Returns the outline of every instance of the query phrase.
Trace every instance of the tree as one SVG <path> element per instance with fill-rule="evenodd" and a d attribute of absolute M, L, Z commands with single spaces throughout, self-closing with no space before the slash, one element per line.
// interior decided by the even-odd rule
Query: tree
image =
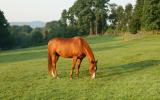
<path fill-rule="evenodd" d="M 64 9 L 61 15 L 61 19 L 60 20 L 61 24 L 65 27 L 67 27 L 67 22 L 68 14 L 66 9 Z"/>
<path fill-rule="evenodd" d="M 43 37 L 41 28 L 36 28 L 31 32 L 32 34 L 32 35 L 31 39 L 33 44 L 38 44 L 43 42 Z"/>
<path fill-rule="evenodd" d="M 132 4 L 127 4 L 125 7 L 125 19 L 127 31 L 129 30 L 129 25 L 131 22 L 132 17 L 133 13 L 133 8 Z"/>
<path fill-rule="evenodd" d="M 143 15 L 142 18 L 142 26 L 145 28 L 143 29 L 150 30 L 156 30 L 160 29 L 160 0 L 144 0 L 144 3 L 142 15 Z"/>
<path fill-rule="evenodd" d="M 117 11 L 117 5 L 115 4 L 111 4 L 110 7 L 111 10 L 110 11 L 109 17 L 110 27 L 111 29 L 115 29 L 116 27 L 117 22 L 118 18 L 117 20 L 117 14 L 116 9 Z"/>
<path fill-rule="evenodd" d="M 14 46 L 19 48 L 24 47 L 29 47 L 31 44 L 31 31 L 33 30 L 30 26 L 26 25 L 22 26 L 12 25 L 14 26 L 10 26 L 9 30 L 12 35 L 14 39 Z"/>
<path fill-rule="evenodd" d="M 33 30 L 31 26 L 27 25 L 22 25 L 24 26 L 20 26 L 20 31 L 22 32 L 31 33 L 32 29 Z"/>
<path fill-rule="evenodd" d="M 94 15 L 91 9 L 93 3 L 92 0 L 77 0 L 72 7 L 69 8 L 69 12 L 73 15 L 71 16 L 76 16 L 77 18 L 77 22 L 76 20 L 77 27 L 79 31 L 78 34 L 80 35 L 84 34 L 83 35 L 87 33 L 93 34 L 95 32 L 90 32 L 88 31 L 93 31 L 92 25 L 93 25 L 93 22 L 91 22 L 94 17 Z M 91 27 L 92 29 L 90 29 Z"/>
<path fill-rule="evenodd" d="M 158 0 L 137 0 L 136 4 L 132 18 L 131 25 L 133 25 L 136 27 L 129 27 L 132 28 L 139 30 L 143 29 L 144 30 L 159 30 L 160 28 L 160 1 Z M 132 30 L 131 28 L 130 30 Z M 135 32 L 137 32 L 136 30 Z"/>
<path fill-rule="evenodd" d="M 9 31 L 9 24 L 6 19 L 3 12 L 0 10 L 0 49 L 8 49 L 12 47 L 13 45 L 13 39 Z"/>
<path fill-rule="evenodd" d="M 109 0 L 77 0 L 74 4 L 69 10 L 70 13 L 72 13 L 72 15 L 76 17 L 76 24 L 80 34 L 87 33 L 89 33 L 91 35 L 96 34 L 100 34 L 104 33 L 105 30 L 107 25 L 106 21 L 108 17 L 108 14 L 107 14 L 109 10 L 108 9 L 108 4 Z"/>
<path fill-rule="evenodd" d="M 109 13 L 108 4 L 109 0 L 93 0 L 95 5 L 95 9 L 96 23 L 96 34 L 99 34 L 97 33 L 102 34 L 103 34 L 105 29 L 106 24 L 107 25 L 106 21 L 107 23 L 106 19 L 108 18 L 108 11 Z"/>
<path fill-rule="evenodd" d="M 141 25 L 142 23 L 143 9 L 144 5 L 144 0 L 137 0 L 136 3 L 132 18 L 132 22 L 131 20 L 129 28 L 130 26 L 130 29 L 129 29 L 131 33 L 138 33 L 136 32 L 142 28 L 141 26 L 143 25 Z"/>
<path fill-rule="evenodd" d="M 20 32 L 22 33 L 18 33 L 14 34 L 15 46 L 17 48 L 25 48 L 30 46 L 31 44 L 31 35 L 25 32 Z"/>
<path fill-rule="evenodd" d="M 140 31 L 141 22 L 140 24 L 140 19 L 135 17 L 131 19 L 129 26 L 129 30 L 132 34 L 136 34 L 138 31 L 139 29 Z"/>
<path fill-rule="evenodd" d="M 117 29 L 120 31 L 124 31 L 125 29 L 125 23 L 126 25 L 125 16 L 124 10 L 122 6 L 118 6 L 116 10 L 117 16 Z"/>
<path fill-rule="evenodd" d="M 142 19 L 141 18 L 143 14 L 143 12 L 144 0 L 137 0 L 136 3 L 134 11 L 134 17 L 135 15 L 138 19 Z"/>
<path fill-rule="evenodd" d="M 71 26 L 76 26 L 77 22 L 76 24 L 76 20 L 74 14 L 72 12 L 68 12 L 68 19 L 69 23 L 68 21 L 70 27 Z"/>
<path fill-rule="evenodd" d="M 54 37 L 64 37 L 64 34 L 68 33 L 64 30 L 66 30 L 61 23 L 62 22 L 56 21 L 51 21 L 53 22 L 48 22 L 45 27 L 46 32 L 47 30 L 47 36 L 48 34 L 47 38 L 48 40 Z"/>

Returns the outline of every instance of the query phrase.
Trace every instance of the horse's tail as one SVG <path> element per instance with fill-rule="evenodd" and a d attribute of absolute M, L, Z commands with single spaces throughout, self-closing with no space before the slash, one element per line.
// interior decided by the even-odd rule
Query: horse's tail
<path fill-rule="evenodd" d="M 52 59 L 49 51 L 50 51 L 48 47 L 48 74 L 50 74 L 51 76 L 52 72 Z"/>

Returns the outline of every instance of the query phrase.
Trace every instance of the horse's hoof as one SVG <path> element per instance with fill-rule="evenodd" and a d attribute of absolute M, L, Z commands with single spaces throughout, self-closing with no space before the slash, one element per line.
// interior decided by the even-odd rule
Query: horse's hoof
<path fill-rule="evenodd" d="M 52 78 L 56 79 L 55 78 L 57 77 L 52 76 Z"/>
<path fill-rule="evenodd" d="M 56 77 L 56 79 L 61 79 L 58 77 Z"/>
<path fill-rule="evenodd" d="M 95 80 L 95 78 L 91 78 L 91 80 Z"/>

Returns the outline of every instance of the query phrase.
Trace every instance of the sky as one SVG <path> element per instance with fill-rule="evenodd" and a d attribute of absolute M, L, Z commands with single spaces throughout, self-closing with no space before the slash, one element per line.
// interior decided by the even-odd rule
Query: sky
<path fill-rule="evenodd" d="M 6 18 L 9 22 L 23 22 L 38 21 L 42 21 L 46 22 L 54 20 L 58 20 L 60 18 L 62 10 L 65 9 L 67 9 L 73 5 L 76 0 L 0 0 L 0 10 L 2 10 L 3 11 Z M 136 0 L 110 0 L 111 3 L 115 3 L 119 5 L 125 6 L 126 4 L 130 3 L 134 5 L 135 5 Z"/>

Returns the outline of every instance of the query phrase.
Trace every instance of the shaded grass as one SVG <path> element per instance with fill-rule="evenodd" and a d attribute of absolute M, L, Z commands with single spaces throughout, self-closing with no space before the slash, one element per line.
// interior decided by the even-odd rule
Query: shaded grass
<path fill-rule="evenodd" d="M 61 78 L 60 80 L 53 79 L 52 77 L 48 76 L 47 67 L 47 46 L 43 46 L 31 48 L 14 50 L 2 52 L 0 52 L 0 99 L 44 99 L 49 100 L 47 99 L 60 100 L 58 99 L 81 100 L 91 99 L 100 100 L 108 99 L 117 100 L 143 100 L 151 100 L 160 99 L 160 61 L 160 36 L 144 36 L 140 38 L 136 39 L 135 38 L 130 40 L 130 38 L 121 36 L 118 37 L 105 35 L 106 36 L 95 36 L 86 38 L 94 52 L 95 56 L 98 60 L 98 68 L 96 78 L 96 80 L 90 80 L 89 76 L 88 67 L 88 63 L 87 59 L 83 59 L 82 65 L 80 69 L 80 78 L 78 79 L 74 76 L 73 80 L 69 81 L 69 74 L 71 67 L 71 59 L 60 58 L 57 64 L 57 68 Z"/>

